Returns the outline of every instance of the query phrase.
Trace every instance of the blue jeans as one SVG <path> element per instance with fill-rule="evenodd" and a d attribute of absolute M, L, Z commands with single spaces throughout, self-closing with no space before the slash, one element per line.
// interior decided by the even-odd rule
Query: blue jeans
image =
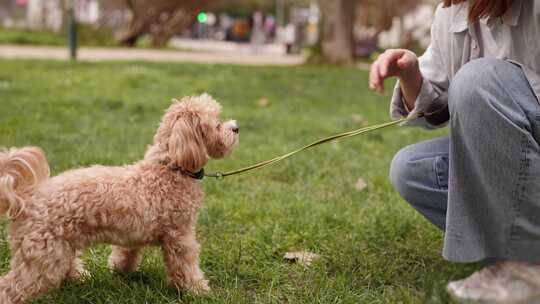
<path fill-rule="evenodd" d="M 447 260 L 455 262 L 471 262 L 498 259 L 532 262 L 540 262 L 540 105 L 520 67 L 507 61 L 492 59 L 477 59 L 463 66 L 452 81 L 449 91 L 450 136 L 416 144 L 405 148 L 396 155 L 392 163 L 390 173 L 392 183 L 401 196 L 430 221 L 445 232 L 443 255 Z"/>

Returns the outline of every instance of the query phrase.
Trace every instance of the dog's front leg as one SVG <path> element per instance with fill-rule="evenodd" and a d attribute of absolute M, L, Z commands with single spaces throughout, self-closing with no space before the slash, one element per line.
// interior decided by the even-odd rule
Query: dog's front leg
<path fill-rule="evenodd" d="M 109 267 L 111 270 L 115 270 L 123 272 L 133 272 L 137 271 L 141 260 L 141 248 L 129 248 L 120 246 L 112 245 L 112 251 L 109 257 L 108 262 Z"/>
<path fill-rule="evenodd" d="M 200 246 L 197 241 L 194 231 L 190 231 L 188 234 L 176 232 L 168 233 L 163 239 L 162 245 L 167 272 L 169 282 L 176 288 L 191 291 L 198 294 L 206 292 L 210 290 L 207 280 L 204 279 L 204 275 L 199 266 L 199 256 Z"/>

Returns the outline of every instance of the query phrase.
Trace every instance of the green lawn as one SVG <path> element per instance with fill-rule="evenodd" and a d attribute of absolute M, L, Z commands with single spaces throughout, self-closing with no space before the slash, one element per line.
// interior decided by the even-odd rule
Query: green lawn
<path fill-rule="evenodd" d="M 85 251 L 85 263 L 93 276 L 82 283 L 68 283 L 60 290 L 39 299 L 36 303 L 423 303 L 445 303 L 449 301 L 445 291 L 446 281 L 468 275 L 475 267 L 450 264 L 441 258 L 442 234 L 412 210 L 393 190 L 387 177 L 391 158 L 402 146 L 443 134 L 445 130 L 433 132 L 407 128 L 393 128 L 321 147 L 269 168 L 250 174 L 221 181 L 204 180 L 207 198 L 201 211 L 198 232 L 202 247 L 202 267 L 211 282 L 213 293 L 201 298 L 176 292 L 164 285 L 163 263 L 158 249 L 147 249 L 140 272 L 130 275 L 110 274 L 105 266 L 109 247 L 103 246 Z M 367 73 L 352 69 L 312 66 L 292 68 L 210 65 L 131 63 L 82 63 L 27 61 L 0 61 L 0 146 L 38 145 L 45 150 L 55 174 L 67 169 L 91 164 L 120 165 L 140 159 L 151 139 L 163 112 L 173 97 L 209 92 L 224 105 L 224 117 L 237 119 L 241 127 L 241 144 L 231 158 L 208 164 L 208 171 L 233 169 L 283 153 L 323 136 L 361 127 L 352 114 L 360 114 L 370 123 L 387 121 L 388 96 L 379 96 L 367 91 Z M 307 250 L 320 254 L 323 258 L 308 269 L 282 260 L 283 253 L 294 250 Z M 6 242 L 0 243 L 0 271 L 7 272 L 9 255 Z M 359 193 L 354 186 L 359 177 L 366 179 L 368 187 Z M 258 106 L 260 98 L 269 99 L 269 107 Z"/>
<path fill-rule="evenodd" d="M 10 30 L 0 29 L 0 43 L 4 44 L 39 45 L 49 45 L 56 46 L 65 45 L 67 39 L 49 32 L 35 32 L 20 30 Z"/>
<path fill-rule="evenodd" d="M 36 45 L 51 46 L 66 46 L 68 43 L 68 36 L 66 32 L 55 33 L 50 31 L 39 31 L 19 29 L 8 29 L 0 27 L 0 44 Z M 84 46 L 105 47 L 118 46 L 118 43 L 114 39 L 113 35 L 109 30 L 103 29 L 94 29 L 93 27 L 85 25 L 79 25 L 77 33 L 78 39 L 78 44 Z"/>

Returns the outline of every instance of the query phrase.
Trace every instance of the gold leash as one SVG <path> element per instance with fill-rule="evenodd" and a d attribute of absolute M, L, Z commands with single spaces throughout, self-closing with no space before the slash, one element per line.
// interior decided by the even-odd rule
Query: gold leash
<path fill-rule="evenodd" d="M 289 158 L 296 154 L 308 149 L 333 141 L 354 136 L 397 125 L 423 116 L 423 114 L 418 114 L 410 117 L 403 118 L 398 120 L 375 125 L 331 136 L 318 140 L 308 145 L 288 153 L 256 164 L 232 171 L 211 173 L 205 174 L 205 177 L 208 177 L 220 179 L 230 176 L 237 175 L 250 171 L 262 168 Z"/>

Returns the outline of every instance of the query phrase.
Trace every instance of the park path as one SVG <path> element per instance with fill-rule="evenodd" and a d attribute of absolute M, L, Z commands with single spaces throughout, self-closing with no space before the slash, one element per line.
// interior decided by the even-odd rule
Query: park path
<path fill-rule="evenodd" d="M 172 50 L 135 49 L 125 48 L 87 48 L 83 47 L 78 50 L 78 59 L 84 61 L 106 61 L 110 60 L 170 62 L 190 62 L 199 63 L 222 64 L 259 65 L 280 65 L 287 66 L 304 64 L 305 60 L 304 56 L 260 53 L 218 52 L 203 52 Z M 31 46 L 9 45 L 0 45 L 0 58 L 11 59 L 35 59 L 58 60 L 68 60 L 69 58 L 67 47 Z"/>

